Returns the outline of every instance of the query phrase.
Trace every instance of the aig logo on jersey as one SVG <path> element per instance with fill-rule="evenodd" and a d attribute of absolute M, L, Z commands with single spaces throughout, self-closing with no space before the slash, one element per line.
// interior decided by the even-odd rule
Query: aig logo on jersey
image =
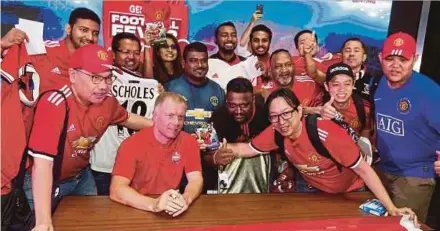
<path fill-rule="evenodd" d="M 378 113 L 377 114 L 377 129 L 384 132 L 394 135 L 399 136 L 404 136 L 404 124 L 402 120 L 386 115 Z"/>
<path fill-rule="evenodd" d="M 408 114 L 410 110 L 411 106 L 411 105 L 410 101 L 406 98 L 403 98 L 399 100 L 398 105 L 398 111 L 402 114 Z"/>

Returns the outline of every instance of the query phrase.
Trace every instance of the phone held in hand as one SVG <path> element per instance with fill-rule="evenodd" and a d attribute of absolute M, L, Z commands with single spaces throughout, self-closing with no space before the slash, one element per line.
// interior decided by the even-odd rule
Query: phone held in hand
<path fill-rule="evenodd" d="M 261 4 L 257 4 L 256 8 L 257 12 L 258 10 L 260 14 L 263 14 L 263 5 Z"/>
<path fill-rule="evenodd" d="M 146 24 L 146 32 L 153 36 L 152 45 L 155 46 L 165 45 L 166 43 L 166 31 L 163 22 L 160 21 L 156 22 L 151 22 Z"/>

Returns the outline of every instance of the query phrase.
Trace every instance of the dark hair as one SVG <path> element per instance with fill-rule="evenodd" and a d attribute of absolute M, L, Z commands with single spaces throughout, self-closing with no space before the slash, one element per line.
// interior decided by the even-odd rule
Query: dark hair
<path fill-rule="evenodd" d="M 226 88 L 228 94 L 230 92 L 239 93 L 253 93 L 253 88 L 252 83 L 247 79 L 242 77 L 238 77 L 229 81 Z"/>
<path fill-rule="evenodd" d="M 217 38 L 219 31 L 220 28 L 224 26 L 228 26 L 233 27 L 236 32 L 236 28 L 234 23 L 230 21 L 226 21 L 228 22 L 225 22 L 217 26 L 215 30 L 215 38 Z"/>
<path fill-rule="evenodd" d="M 177 38 L 171 34 L 166 33 L 166 38 L 172 39 L 176 46 L 177 55 L 176 60 L 173 61 L 173 71 L 174 71 L 173 75 L 169 75 L 166 70 L 163 62 L 161 58 L 160 59 L 160 55 L 159 51 L 161 47 L 159 46 L 153 46 L 153 72 L 154 78 L 160 82 L 162 84 L 164 84 L 170 80 L 178 77 L 183 74 L 183 69 L 181 63 L 181 53 L 180 46 L 179 46 Z"/>
<path fill-rule="evenodd" d="M 112 46 L 111 46 L 113 51 L 115 52 L 119 50 L 120 41 L 124 39 L 128 39 L 137 42 L 140 50 L 141 48 L 141 43 L 138 37 L 132 33 L 126 32 L 122 32 L 115 35 L 112 40 Z"/>
<path fill-rule="evenodd" d="M 208 51 L 206 45 L 200 42 L 195 42 L 188 44 L 184 49 L 183 55 L 183 59 L 186 60 L 188 53 L 192 51 L 200 52 L 204 52 L 208 53 Z"/>
<path fill-rule="evenodd" d="M 250 41 L 252 41 L 254 32 L 261 31 L 266 32 L 269 36 L 269 41 L 271 41 L 272 37 L 272 31 L 266 26 L 262 24 L 259 24 L 252 28 L 250 36 Z"/>
<path fill-rule="evenodd" d="M 99 25 L 101 25 L 101 21 L 99 17 L 96 13 L 91 10 L 87 8 L 80 7 L 73 10 L 70 15 L 68 23 L 73 27 L 74 24 L 76 23 L 77 19 L 87 19 L 91 20 L 95 22 Z"/>
<path fill-rule="evenodd" d="M 367 47 L 360 39 L 360 38 L 355 37 L 353 38 L 349 38 L 346 40 L 344 42 L 341 47 L 340 52 L 342 53 L 343 50 L 346 44 L 351 41 L 356 41 L 360 43 L 361 43 L 362 49 L 364 50 L 364 54 L 367 54 Z"/>
<path fill-rule="evenodd" d="M 269 114 L 269 109 L 271 104 L 274 99 L 280 97 L 284 99 L 289 106 L 296 110 L 296 109 L 300 104 L 300 103 L 297 97 L 294 93 L 294 92 L 287 88 L 279 88 L 270 94 L 267 98 L 265 108 L 266 106 L 266 110 Z"/>
<path fill-rule="evenodd" d="M 303 30 L 297 33 L 294 38 L 294 42 L 297 49 L 299 49 L 298 46 L 298 42 L 300 41 L 298 41 L 300 36 L 307 33 L 313 34 L 313 31 L 306 29 L 307 30 Z M 316 33 L 315 34 L 316 43 L 318 43 L 318 37 Z"/>
<path fill-rule="evenodd" d="M 284 52 L 288 53 L 289 56 L 291 56 L 289 51 L 285 49 L 278 49 L 273 52 L 272 53 L 270 57 L 270 61 L 272 61 L 272 57 L 279 53 Z"/>

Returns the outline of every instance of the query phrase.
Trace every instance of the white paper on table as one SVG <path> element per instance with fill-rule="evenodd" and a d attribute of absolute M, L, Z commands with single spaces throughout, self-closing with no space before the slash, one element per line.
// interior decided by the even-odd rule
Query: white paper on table
<path fill-rule="evenodd" d="M 25 32 L 30 40 L 27 43 L 25 40 L 25 44 L 28 55 L 45 54 L 46 52 L 45 46 L 44 44 L 43 35 L 44 23 L 35 21 L 28 20 L 20 18 L 19 19 L 19 23 L 15 25 L 16 28 L 21 30 Z"/>
<path fill-rule="evenodd" d="M 423 231 L 420 229 L 415 227 L 414 223 L 411 219 L 410 221 L 410 217 L 409 215 L 406 215 L 402 216 L 402 217 L 400 221 L 400 225 L 404 227 L 406 230 L 411 231 Z"/>

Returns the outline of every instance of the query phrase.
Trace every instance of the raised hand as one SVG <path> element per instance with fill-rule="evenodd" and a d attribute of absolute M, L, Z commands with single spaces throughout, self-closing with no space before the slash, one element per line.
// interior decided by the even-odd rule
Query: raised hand
<path fill-rule="evenodd" d="M 337 112 L 337 111 L 332 105 L 334 101 L 334 97 L 332 95 L 330 99 L 330 100 L 321 107 L 320 114 L 323 119 L 330 120 L 334 118 Z"/>

